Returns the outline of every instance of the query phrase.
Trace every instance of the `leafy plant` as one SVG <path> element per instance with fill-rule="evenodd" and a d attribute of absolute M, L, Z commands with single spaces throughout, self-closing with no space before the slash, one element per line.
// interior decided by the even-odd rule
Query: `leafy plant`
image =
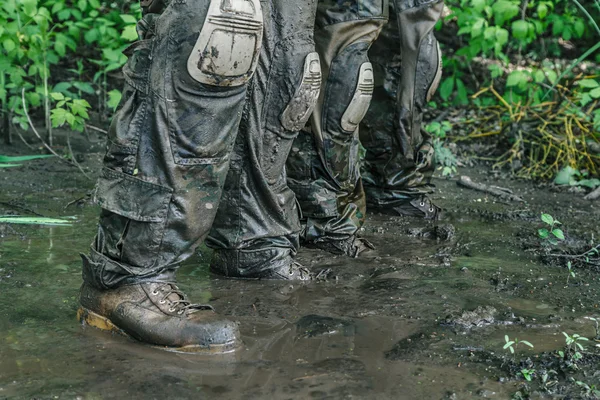
<path fill-rule="evenodd" d="M 88 110 L 91 106 L 85 99 L 73 99 L 66 97 L 61 93 L 52 93 L 51 95 L 54 100 L 58 102 L 55 107 L 51 112 L 52 127 L 60 127 L 67 124 L 74 130 L 81 132 L 84 130 L 85 122 L 89 117 Z"/>
<path fill-rule="evenodd" d="M 583 388 L 583 395 L 588 396 L 593 396 L 596 398 L 600 398 L 600 390 L 597 386 L 580 381 L 576 381 L 576 384 Z"/>
<path fill-rule="evenodd" d="M 538 230 L 538 234 L 540 238 L 544 240 L 553 245 L 558 244 L 558 240 L 565 240 L 565 236 L 563 231 L 558 227 L 562 223 L 555 219 L 549 214 L 544 213 L 541 215 L 541 219 L 549 228 L 542 228 Z"/>
<path fill-rule="evenodd" d="M 573 367 L 577 367 L 576 362 L 580 360 L 583 356 L 580 351 L 584 351 L 585 349 L 581 343 L 589 340 L 589 339 L 578 334 L 569 335 L 565 332 L 562 332 L 565 337 L 566 346 L 564 351 L 559 351 L 558 353 L 562 359 L 573 361 Z"/>
<path fill-rule="evenodd" d="M 452 129 L 452 125 L 447 121 L 437 122 L 439 121 L 434 121 L 425 126 L 425 130 L 430 133 L 435 137 L 441 139 L 445 139 L 447 135 Z"/>
<path fill-rule="evenodd" d="M 505 338 L 505 344 L 504 342 L 503 350 L 507 350 L 508 349 L 513 356 L 513 359 L 519 345 L 522 344 L 527 346 L 531 348 L 535 347 L 529 342 L 525 340 L 520 340 L 517 338 L 515 338 L 511 340 L 508 335 L 505 335 L 504 340 Z"/>
<path fill-rule="evenodd" d="M 536 375 L 536 370 L 532 368 L 528 369 L 529 368 L 524 368 L 520 371 L 522 375 L 528 382 L 531 382 L 532 380 Z"/>
<path fill-rule="evenodd" d="M 587 187 L 593 189 L 600 186 L 600 179 L 594 178 L 588 178 L 589 173 L 586 171 L 582 172 L 570 166 L 566 166 L 558 172 L 557 176 L 554 180 L 554 183 L 558 185 L 580 186 Z"/>

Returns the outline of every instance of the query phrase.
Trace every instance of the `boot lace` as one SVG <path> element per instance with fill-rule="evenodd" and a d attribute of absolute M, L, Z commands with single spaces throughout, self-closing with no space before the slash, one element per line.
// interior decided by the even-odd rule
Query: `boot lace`
<path fill-rule="evenodd" d="M 157 296 L 162 294 L 162 298 L 158 301 L 161 304 L 169 303 L 170 307 L 167 311 L 171 312 L 177 312 L 178 315 L 189 314 L 204 310 L 214 311 L 214 309 L 211 305 L 199 304 L 194 304 L 187 300 L 186 296 L 174 283 L 166 283 L 156 288 L 152 293 L 152 295 Z M 176 295 L 179 299 L 171 299 L 171 295 Z"/>

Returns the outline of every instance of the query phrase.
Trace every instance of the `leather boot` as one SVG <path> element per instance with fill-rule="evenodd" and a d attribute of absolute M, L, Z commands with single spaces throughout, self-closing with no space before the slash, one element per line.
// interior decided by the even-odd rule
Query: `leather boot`
<path fill-rule="evenodd" d="M 167 351 L 180 352 L 223 353 L 235 350 L 240 344 L 238 325 L 216 314 L 212 306 L 191 304 L 175 284 L 162 282 L 147 282 L 118 287 L 114 289 L 100 290 L 85 283 L 81 286 L 80 297 L 81 306 L 78 312 L 78 318 L 82 323 L 104 330 L 124 334 L 151 345 L 158 346 Z"/>

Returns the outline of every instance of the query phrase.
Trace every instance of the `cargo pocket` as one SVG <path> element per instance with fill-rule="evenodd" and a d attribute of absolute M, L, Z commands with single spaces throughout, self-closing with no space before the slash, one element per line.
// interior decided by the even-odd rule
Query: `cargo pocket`
<path fill-rule="evenodd" d="M 273 186 L 283 174 L 288 155 L 295 139 L 310 117 L 318 99 L 320 91 L 322 78 L 319 55 L 311 51 L 313 48 L 311 43 L 299 38 L 289 38 L 306 44 L 293 54 L 307 54 L 303 60 L 297 60 L 278 62 L 286 59 L 284 52 L 288 49 L 289 43 L 282 43 L 276 51 L 268 85 L 264 111 L 266 121 L 261 150 L 261 164 L 265 178 Z M 294 80 L 285 79 L 291 75 L 289 71 L 294 67 L 300 69 Z"/>
<path fill-rule="evenodd" d="M 149 106 L 147 101 L 149 72 L 151 60 L 152 40 L 141 40 L 128 47 L 124 52 L 129 58 L 123 69 L 125 83 L 120 104 L 109 129 L 106 154 L 104 160 L 104 165 L 112 169 L 121 171 L 128 174 L 133 174 L 135 167 L 140 134 L 144 128 Z"/>
<path fill-rule="evenodd" d="M 172 195 L 172 189 L 144 181 L 126 174 L 104 168 L 98 182 L 96 198 L 97 202 L 103 209 L 100 220 L 100 226 L 104 233 L 103 253 L 123 263 L 140 268 L 153 268 L 162 242 L 168 213 L 168 208 Z"/>

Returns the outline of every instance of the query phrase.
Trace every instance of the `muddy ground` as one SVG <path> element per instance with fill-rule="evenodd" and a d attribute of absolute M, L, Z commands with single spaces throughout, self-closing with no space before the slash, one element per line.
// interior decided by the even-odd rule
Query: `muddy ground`
<path fill-rule="evenodd" d="M 595 398 L 593 385 L 600 386 L 599 350 L 593 322 L 585 317 L 600 317 L 600 269 L 579 260 L 547 255 L 579 252 L 600 242 L 600 204 L 582 200 L 583 194 L 542 184 L 512 180 L 483 166 L 458 171 L 476 181 L 510 188 L 526 202 L 510 202 L 457 186 L 456 180 L 436 178 L 435 201 L 446 210 L 437 228 L 409 218 L 371 215 L 363 233 L 377 248 L 356 259 L 332 256 L 317 250 L 302 250 L 298 261 L 313 269 L 332 268 L 329 280 L 306 284 L 229 281 L 208 274 L 209 249 L 204 248 L 182 267 L 178 280 L 194 301 L 209 301 L 219 312 L 240 321 L 245 347 L 235 354 L 213 357 L 164 353 L 124 338 L 80 326 L 75 318 L 78 288 L 81 282 L 79 252 L 85 252 L 94 234 L 98 208 L 89 201 L 94 184 L 76 169 L 54 159 L 33 161 L 20 168 L 0 169 L 0 214 L 75 216 L 71 227 L 49 227 L 0 224 L 0 399 L 110 399 L 114 398 L 285 399 L 366 399 Z M 73 140 L 83 169 L 93 176 L 100 168 L 104 138 L 93 133 Z M 542 211 L 561 220 L 567 240 L 557 246 L 543 243 L 537 236 Z M 579 361 L 566 349 L 564 332 L 588 337 Z M 504 347 L 505 335 L 533 343 L 534 349 L 519 344 L 514 357 Z M 1 154 L 32 154 L 19 143 L 2 149 Z M 568 279 L 567 260 L 572 260 L 576 276 Z M 521 370 L 532 370 L 529 383 Z"/>

